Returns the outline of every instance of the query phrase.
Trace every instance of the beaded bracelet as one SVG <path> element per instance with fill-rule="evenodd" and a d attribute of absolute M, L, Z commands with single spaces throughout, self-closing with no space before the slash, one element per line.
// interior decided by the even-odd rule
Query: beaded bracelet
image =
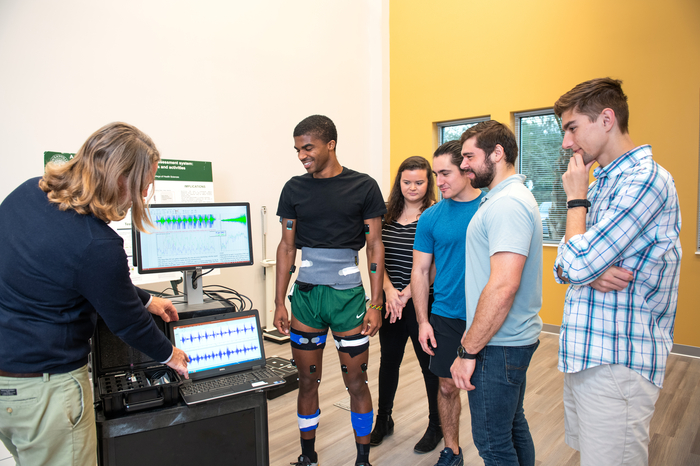
<path fill-rule="evenodd" d="M 379 310 L 379 311 L 383 310 L 383 305 L 377 305 L 371 304 L 370 303 L 369 308 Z"/>

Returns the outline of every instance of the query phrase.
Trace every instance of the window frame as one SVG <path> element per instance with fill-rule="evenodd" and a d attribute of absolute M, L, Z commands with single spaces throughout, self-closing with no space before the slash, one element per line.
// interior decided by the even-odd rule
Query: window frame
<path fill-rule="evenodd" d="M 553 108 L 543 108 L 545 109 L 517 112 L 513 112 L 513 126 L 519 151 L 519 155 L 517 164 L 517 172 L 522 174 L 523 157 L 521 135 L 521 119 L 530 117 L 550 115 L 559 121 L 560 130 L 561 128 L 560 119 L 555 114 Z M 557 247 L 561 240 L 561 238 L 553 239 L 544 236 L 544 224 L 543 226 L 543 245 Z M 566 214 L 564 214 L 564 222 L 562 236 L 563 237 L 565 233 L 566 218 Z M 560 147 L 560 155 L 562 154 L 562 150 Z M 540 203 L 537 207 L 541 207 Z"/>
<path fill-rule="evenodd" d="M 475 117 L 457 120 L 446 121 L 440 122 L 435 123 L 437 128 L 438 134 L 438 147 L 445 142 L 443 138 L 444 134 L 444 129 L 448 127 L 459 126 L 468 124 L 472 124 L 474 125 L 482 122 L 491 120 L 490 114 L 486 116 Z"/>

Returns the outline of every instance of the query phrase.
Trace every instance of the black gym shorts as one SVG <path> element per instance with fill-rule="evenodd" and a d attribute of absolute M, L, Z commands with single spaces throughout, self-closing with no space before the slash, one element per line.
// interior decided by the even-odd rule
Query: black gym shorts
<path fill-rule="evenodd" d="M 466 329 L 466 321 L 462 319 L 454 319 L 432 314 L 430 317 L 430 321 L 437 344 L 437 348 L 433 349 L 435 355 L 430 357 L 430 370 L 439 377 L 444 378 L 452 378 L 450 369 L 457 356 L 457 349 L 461 344 L 461 340 Z"/>

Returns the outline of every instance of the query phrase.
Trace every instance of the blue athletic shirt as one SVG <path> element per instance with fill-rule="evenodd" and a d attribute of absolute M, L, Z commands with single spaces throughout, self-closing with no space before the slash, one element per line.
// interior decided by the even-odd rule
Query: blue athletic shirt
<path fill-rule="evenodd" d="M 467 227 L 478 208 L 483 195 L 483 191 L 476 199 L 468 202 L 458 202 L 451 199 L 444 199 L 425 211 L 419 218 L 413 249 L 433 255 L 435 260 L 436 268 L 436 275 L 434 285 L 434 302 L 432 306 L 432 314 L 454 319 L 466 320 L 466 302 L 464 289 L 465 277 L 465 248 Z"/>

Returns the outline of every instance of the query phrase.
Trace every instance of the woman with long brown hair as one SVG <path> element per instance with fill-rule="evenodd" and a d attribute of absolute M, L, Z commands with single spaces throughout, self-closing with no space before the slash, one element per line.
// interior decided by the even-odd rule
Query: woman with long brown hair
<path fill-rule="evenodd" d="M 87 366 L 90 344 L 98 312 L 113 333 L 148 356 L 173 368 L 187 378 L 187 355 L 173 346 L 156 325 L 147 311 L 162 317 L 164 321 L 177 320 L 177 312 L 170 301 L 152 296 L 132 284 L 122 239 L 107 223 L 123 219 L 131 207 L 134 225 L 140 229 L 150 223 L 144 198 L 154 179 L 160 155 L 150 138 L 133 126 L 123 123 L 111 123 L 93 133 L 69 162 L 60 166 L 49 164 L 43 177 L 28 180 L 6 197 L 0 207 L 0 384 L 4 392 L 0 404 L 5 415 L 0 418 L 0 438 L 19 464 L 50 464 L 94 465 L 96 461 L 96 433 L 92 395 Z"/>
<path fill-rule="evenodd" d="M 429 369 L 430 358 L 422 349 L 418 339 L 418 325 L 411 295 L 410 282 L 415 232 L 420 215 L 436 201 L 434 176 L 429 162 L 424 157 L 414 156 L 406 159 L 399 167 L 389 199 L 382 234 L 385 251 L 385 268 L 384 287 L 386 312 L 379 333 L 381 348 L 381 363 L 379 373 L 379 398 L 376 424 L 370 439 L 371 446 L 381 444 L 384 437 L 393 433 L 394 423 L 391 415 L 399 378 L 399 371 L 407 341 L 410 337 L 424 377 L 429 407 L 429 425 L 427 431 L 413 449 L 419 453 L 426 453 L 433 450 L 442 438 L 437 402 L 438 379 Z M 433 299 L 431 294 L 429 300 L 429 310 Z"/>

